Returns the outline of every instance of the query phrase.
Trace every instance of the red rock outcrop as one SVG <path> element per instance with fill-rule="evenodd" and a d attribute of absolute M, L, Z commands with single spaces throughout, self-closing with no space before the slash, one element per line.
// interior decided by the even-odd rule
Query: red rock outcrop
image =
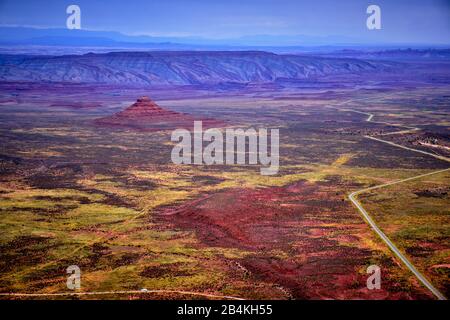
<path fill-rule="evenodd" d="M 191 129 L 193 128 L 194 121 L 202 121 L 204 129 L 205 128 L 217 126 L 218 127 L 223 126 L 222 122 L 211 119 L 194 118 L 190 115 L 169 110 L 163 109 L 148 97 L 144 96 L 136 100 L 134 104 L 122 111 L 110 116 L 98 119 L 95 122 L 100 125 L 113 126 L 132 128 L 139 130 L 151 131 L 172 130 L 180 128 Z"/>

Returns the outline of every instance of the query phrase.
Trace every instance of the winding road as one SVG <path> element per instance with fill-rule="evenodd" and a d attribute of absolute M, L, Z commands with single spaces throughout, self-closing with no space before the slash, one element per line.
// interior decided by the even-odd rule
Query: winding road
<path fill-rule="evenodd" d="M 349 196 L 350 201 L 355 205 L 363 217 L 370 226 L 387 245 L 391 250 L 415 276 L 418 280 L 436 296 L 440 300 L 446 300 L 446 298 L 438 289 L 433 286 L 429 280 L 421 273 L 417 269 L 384 233 L 376 224 L 369 214 L 357 199 L 357 195 L 370 191 L 409 181 L 444 172 L 450 170 L 450 168 L 440 170 L 412 177 L 387 183 L 359 190 L 352 193 Z M 423 154 L 448 162 L 450 162 L 449 158 L 421 150 L 411 148 L 388 141 L 377 138 L 371 136 L 365 135 L 365 138 L 388 144 L 396 147 Z M 420 130 L 420 128 L 408 128 L 408 130 L 397 131 L 384 134 L 382 135 L 387 135 L 402 134 Z M 349 111 L 368 115 L 367 122 L 371 122 L 374 116 L 373 114 L 349 109 L 343 109 L 335 108 L 344 111 Z M 390 125 L 389 123 L 383 122 L 382 123 Z M 349 102 L 348 100 L 343 103 Z"/>
<path fill-rule="evenodd" d="M 445 169 L 424 174 L 375 186 L 355 191 L 349 195 L 349 199 L 353 203 L 370 226 L 385 243 L 390 249 L 417 278 L 420 282 L 434 294 L 439 300 L 446 300 L 445 296 L 429 282 L 423 274 L 419 272 L 416 268 L 408 259 L 383 232 L 376 224 L 369 214 L 357 199 L 357 196 L 365 192 L 405 182 L 440 173 L 450 170 L 450 168 Z M 177 294 L 198 296 L 208 298 L 236 300 L 245 300 L 239 297 L 196 292 L 169 290 L 149 290 L 144 289 L 140 290 L 128 290 L 89 292 L 73 292 L 51 293 L 0 293 L 0 296 L 19 297 L 66 296 L 90 296 L 120 294 L 145 294 L 160 293 Z M 388 144 L 392 146 L 427 155 L 450 163 L 449 158 L 424 151 L 411 148 L 370 136 L 366 135 L 363 137 L 369 139 Z M 350 109 L 337 107 L 355 100 L 351 99 L 329 107 L 341 111 L 348 111 L 368 115 L 367 122 L 372 122 L 375 114 Z M 405 126 L 400 126 L 408 129 L 394 132 L 382 134 L 379 136 L 387 135 L 402 134 L 420 130 L 420 128 L 413 128 Z M 141 213 L 130 219 L 134 219 L 142 215 Z M 385 122 L 378 122 L 391 125 Z M 54 263 L 55 261 L 49 262 Z"/>

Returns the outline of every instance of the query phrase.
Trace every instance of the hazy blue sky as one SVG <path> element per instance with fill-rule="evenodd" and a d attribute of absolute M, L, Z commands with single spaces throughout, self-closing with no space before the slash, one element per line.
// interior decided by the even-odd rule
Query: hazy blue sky
<path fill-rule="evenodd" d="M 339 35 L 373 41 L 420 43 L 450 43 L 450 0 L 314 0 L 310 1 L 292 0 L 151 0 L 70 0 L 0 0 L 0 25 L 18 25 L 44 27 L 65 27 L 66 15 L 65 9 L 70 4 L 78 4 L 81 8 L 83 29 L 118 31 L 128 34 L 142 34 L 162 36 L 199 36 L 213 38 L 224 38 L 258 34 L 281 35 L 303 35 L 322 36 Z M 369 4 L 378 4 L 382 11 L 382 31 L 369 31 L 366 27 L 366 9 Z"/>

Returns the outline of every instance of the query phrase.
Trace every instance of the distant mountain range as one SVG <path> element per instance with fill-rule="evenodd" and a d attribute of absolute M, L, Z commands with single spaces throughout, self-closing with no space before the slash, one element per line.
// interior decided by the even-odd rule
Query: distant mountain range
<path fill-rule="evenodd" d="M 381 60 L 392 60 L 396 61 L 413 60 L 450 60 L 450 49 L 404 49 L 386 50 L 372 51 L 350 50 L 337 50 L 332 52 L 324 53 L 317 53 L 317 55 L 322 56 L 348 58 L 368 59 Z"/>
<path fill-rule="evenodd" d="M 302 35 L 256 35 L 225 39 L 214 39 L 198 37 L 169 37 L 138 35 L 126 35 L 119 32 L 83 30 L 72 30 L 60 28 L 42 28 L 20 27 L 0 27 L 0 43 L 18 44 L 49 45 L 100 45 L 113 46 L 125 44 L 138 47 L 147 45 L 152 46 L 159 44 L 168 44 L 210 46 L 287 46 L 314 45 L 320 45 L 344 43 L 360 43 L 361 40 L 348 37 L 338 36 L 317 37 Z"/>
<path fill-rule="evenodd" d="M 213 39 L 198 37 L 168 37 L 137 35 L 126 35 L 118 32 L 83 30 L 72 30 L 60 28 L 4 27 L 0 27 L 0 46 L 10 45 L 15 46 L 31 45 L 38 46 L 94 47 L 119 48 L 139 48 L 165 50 L 248 50 L 256 49 L 267 51 L 282 51 L 281 48 L 288 48 L 290 52 L 307 47 L 359 47 L 398 48 L 402 46 L 387 43 L 383 44 L 375 44 L 365 39 L 359 39 L 341 36 L 328 36 L 322 37 L 302 35 L 256 35 L 225 39 Z M 415 45 L 414 47 L 422 47 Z"/>
<path fill-rule="evenodd" d="M 352 74 L 398 70 L 398 65 L 392 62 L 372 61 L 344 58 L 318 57 L 306 55 L 279 55 L 272 53 L 257 51 L 166 51 L 154 52 L 114 52 L 103 54 L 96 54 L 92 53 L 81 55 L 47 56 L 0 55 L 0 80 L 13 81 L 45 81 L 145 85 L 155 85 L 174 84 L 178 85 L 199 84 L 213 84 L 229 82 L 240 83 L 262 83 L 273 82 L 279 79 L 312 79 L 324 76 L 338 74 Z"/>

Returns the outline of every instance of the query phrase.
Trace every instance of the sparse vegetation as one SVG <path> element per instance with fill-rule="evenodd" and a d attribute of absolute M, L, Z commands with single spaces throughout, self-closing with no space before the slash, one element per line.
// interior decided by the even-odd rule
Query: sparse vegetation
<path fill-rule="evenodd" d="M 94 88 L 97 99 L 114 103 L 111 110 L 99 108 L 80 109 L 62 109 L 62 114 L 42 105 L 53 99 L 52 95 L 38 99 L 27 91 L 23 92 L 25 104 L 1 105 L 4 120 L 0 126 L 2 149 L 0 153 L 0 292 L 65 292 L 65 267 L 76 263 L 82 270 L 84 291 L 164 289 L 226 294 L 252 298 L 388 298 L 432 298 L 392 256 L 386 247 L 371 231 L 348 201 L 347 194 L 357 189 L 426 172 L 443 165 L 433 160 L 366 140 L 350 130 L 364 130 L 373 125 L 361 121 L 361 114 L 331 110 L 322 106 L 340 102 L 351 96 L 356 99 L 352 106 L 365 110 L 370 102 L 357 102 L 357 98 L 371 97 L 379 102 L 374 112 L 409 123 L 419 119 L 405 116 L 403 104 L 392 97 L 383 101 L 384 93 L 371 92 L 355 94 L 337 90 L 333 93 L 285 91 L 264 92 L 266 96 L 236 94 L 226 98 L 194 92 L 193 98 L 178 99 L 175 91 L 161 91 L 163 105 L 178 112 L 202 113 L 206 111 L 214 118 L 233 121 L 229 125 L 244 126 L 281 126 L 280 170 L 277 176 L 261 176 L 258 166 L 176 166 L 170 163 L 170 132 L 149 132 L 94 126 L 93 120 L 118 111 L 123 104 L 146 92 L 132 89 L 124 91 L 121 104 L 106 94 L 108 90 Z M 443 176 L 366 195 L 362 200 L 387 232 L 443 290 L 448 290 L 448 193 L 436 192 L 449 178 Z M 383 291 L 372 296 L 365 287 L 366 267 L 372 264 L 383 266 Z M 403 102 L 411 93 L 399 92 L 398 96 Z M 417 89 L 414 96 L 419 98 L 429 93 Z M 156 297 L 180 297 L 173 294 L 161 294 Z M 429 119 L 437 120 L 436 114 L 428 113 Z M 431 95 L 438 96 L 445 92 L 438 90 Z M 83 93 L 76 96 L 83 101 Z"/>

